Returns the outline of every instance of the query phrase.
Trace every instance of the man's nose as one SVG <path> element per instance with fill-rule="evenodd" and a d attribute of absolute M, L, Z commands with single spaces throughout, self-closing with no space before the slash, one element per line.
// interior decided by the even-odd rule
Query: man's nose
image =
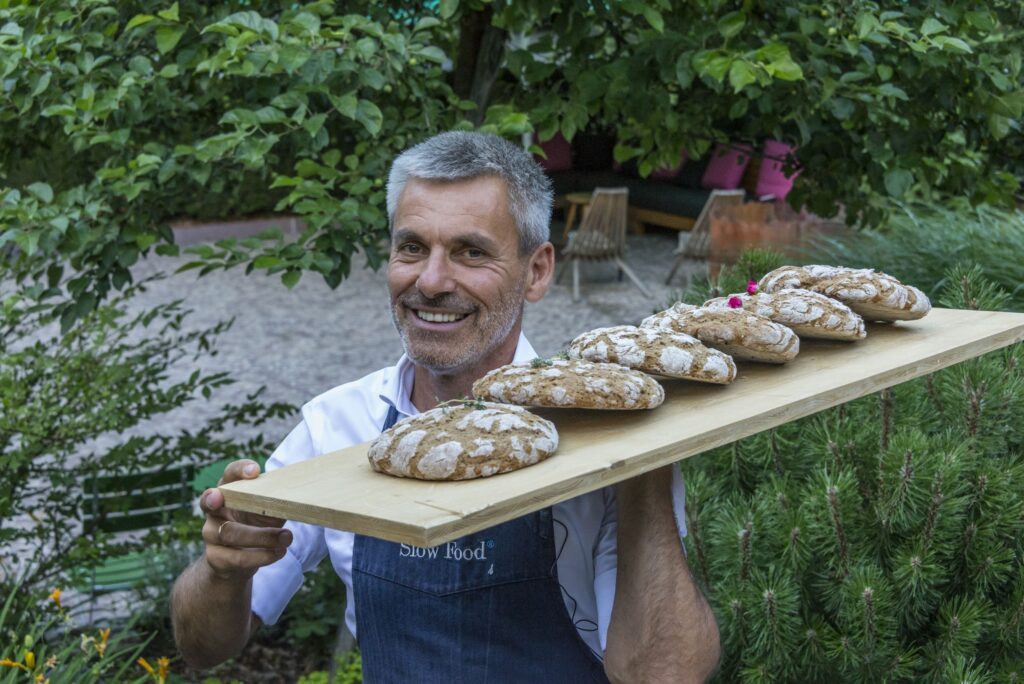
<path fill-rule="evenodd" d="M 454 291 L 456 287 L 455 283 L 453 266 L 447 254 L 436 249 L 424 263 L 416 283 L 417 287 L 424 296 L 431 298 Z"/>

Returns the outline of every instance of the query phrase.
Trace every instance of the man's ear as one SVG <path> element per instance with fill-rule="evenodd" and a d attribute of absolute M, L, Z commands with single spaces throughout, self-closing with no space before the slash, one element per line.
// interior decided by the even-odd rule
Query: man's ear
<path fill-rule="evenodd" d="M 531 303 L 535 303 L 544 297 L 548 290 L 554 273 L 555 265 L 555 249 L 551 242 L 545 242 L 537 248 L 530 257 L 527 276 L 527 285 L 525 293 L 525 300 Z"/>

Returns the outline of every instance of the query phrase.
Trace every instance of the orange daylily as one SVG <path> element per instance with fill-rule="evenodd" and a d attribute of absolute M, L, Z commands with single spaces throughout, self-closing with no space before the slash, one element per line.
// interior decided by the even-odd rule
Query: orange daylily
<path fill-rule="evenodd" d="M 168 657 L 162 657 L 158 659 L 158 674 L 160 682 L 164 682 L 165 681 L 169 671 L 169 666 L 170 662 Z"/>
<path fill-rule="evenodd" d="M 104 656 L 111 629 L 109 628 L 99 630 L 99 639 L 94 644 L 97 652 L 101 658 Z"/>
<path fill-rule="evenodd" d="M 158 669 L 154 669 L 152 665 L 144 658 L 140 657 L 136 662 L 159 684 L 165 684 L 167 676 L 169 672 L 169 658 L 164 657 L 158 658 L 157 663 Z"/>
<path fill-rule="evenodd" d="M 25 664 L 5 658 L 0 660 L 0 667 L 9 667 L 21 669 L 28 671 L 30 670 Z"/>
<path fill-rule="evenodd" d="M 62 608 L 61 599 L 62 590 L 59 588 L 54 588 L 48 597 L 51 600 L 56 604 L 58 608 Z"/>
<path fill-rule="evenodd" d="M 137 663 L 149 674 L 155 676 L 156 672 L 155 670 L 144 657 L 139 657 Z"/>

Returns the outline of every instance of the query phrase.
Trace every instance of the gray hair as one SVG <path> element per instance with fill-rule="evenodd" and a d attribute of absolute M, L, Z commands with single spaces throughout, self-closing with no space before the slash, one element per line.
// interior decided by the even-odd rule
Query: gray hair
<path fill-rule="evenodd" d="M 521 254 L 529 254 L 549 239 L 550 221 L 553 199 L 552 183 L 540 167 L 525 150 L 496 135 L 464 131 L 448 131 L 434 136 L 406 150 L 394 160 L 389 175 L 387 189 L 387 208 L 390 224 L 393 229 L 399 199 L 410 177 L 429 181 L 451 181 L 468 180 L 487 175 L 497 176 L 505 182 L 508 193 L 510 211 L 519 231 L 519 246 Z"/>

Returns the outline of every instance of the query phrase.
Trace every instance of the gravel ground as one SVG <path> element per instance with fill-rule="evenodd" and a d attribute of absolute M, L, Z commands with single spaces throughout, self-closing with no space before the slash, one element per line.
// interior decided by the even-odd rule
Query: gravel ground
<path fill-rule="evenodd" d="M 202 361 L 208 371 L 228 371 L 237 383 L 214 399 L 233 401 L 264 385 L 266 400 L 285 401 L 298 406 L 326 390 L 396 362 L 403 350 L 389 316 L 385 273 L 358 266 L 336 290 L 329 289 L 318 276 L 306 273 L 296 287 L 288 291 L 275 276 L 244 275 L 238 270 L 211 273 L 198 278 L 194 271 L 171 275 L 187 258 L 150 257 L 133 269 L 137 279 L 160 272 L 169 275 L 135 298 L 132 307 L 147 308 L 155 303 L 181 297 L 192 311 L 186 325 L 202 329 L 234 316 L 234 326 L 218 340 L 219 356 Z M 626 277 L 618 283 L 616 267 L 609 263 L 581 264 L 581 302 L 571 302 L 571 270 L 567 270 L 561 283 L 556 283 L 541 302 L 526 306 L 523 330 L 540 355 L 555 354 L 580 332 L 603 326 L 636 322 L 665 304 L 671 289 L 663 283 L 672 263 L 677 238 L 675 233 L 651 232 L 641 236 L 629 235 L 626 261 L 653 293 L 648 299 Z M 195 427 L 213 407 L 197 401 L 162 420 L 163 426 Z M 263 427 L 263 433 L 272 443 L 281 440 L 296 418 Z M 684 278 L 677 273 L 673 288 L 680 288 Z M 178 372 L 188 374 L 193 368 L 178 368 Z"/>

